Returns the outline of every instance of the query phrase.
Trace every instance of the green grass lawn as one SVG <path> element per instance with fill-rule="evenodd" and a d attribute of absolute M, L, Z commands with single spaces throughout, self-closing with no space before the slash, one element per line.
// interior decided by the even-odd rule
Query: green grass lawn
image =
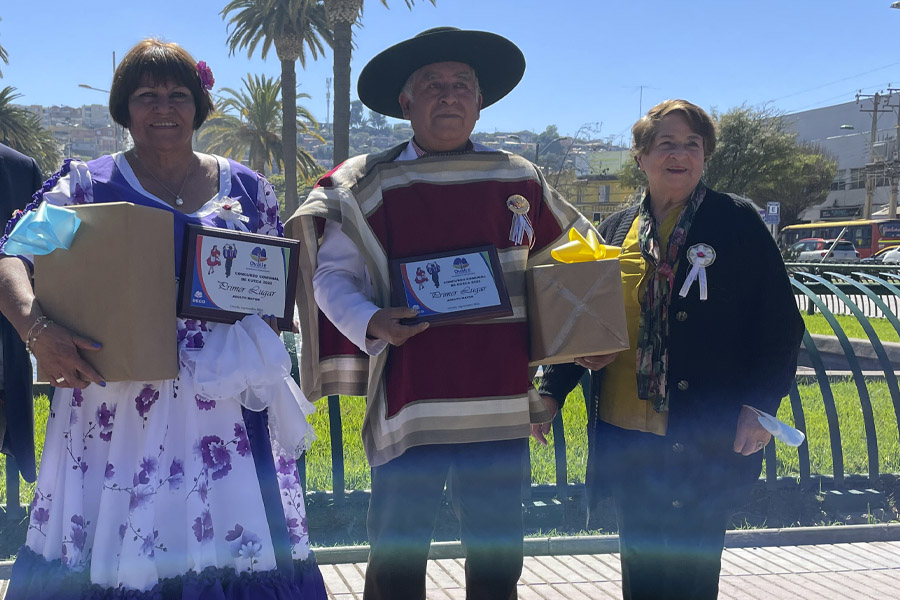
<path fill-rule="evenodd" d="M 870 318 L 869 322 L 880 340 L 884 342 L 900 342 L 900 336 L 886 318 Z M 802 313 L 807 329 L 811 334 L 828 335 L 835 335 L 834 331 L 823 315 L 818 313 L 811 315 Z M 836 319 L 843 330 L 849 338 L 869 339 L 856 317 L 848 315 L 835 315 Z"/>
<path fill-rule="evenodd" d="M 46 395 L 35 396 L 34 408 L 35 416 L 35 431 L 36 461 L 39 466 L 43 450 L 46 426 L 49 415 L 49 401 Z M 7 490 L 6 485 L 6 455 L 0 453 L 0 504 L 6 505 Z M 28 506 L 33 498 L 35 484 L 26 482 L 20 477 L 20 504 Z"/>
<path fill-rule="evenodd" d="M 863 474 L 868 472 L 866 437 L 859 394 L 853 379 L 847 378 L 831 385 L 838 416 L 844 460 L 845 474 Z M 883 381 L 868 380 L 866 385 L 873 411 L 879 459 L 879 472 L 884 473 L 900 473 L 900 441 L 897 423 L 887 384 Z M 832 474 L 832 453 L 821 390 L 818 384 L 798 386 L 806 420 L 811 467 L 813 474 Z M 798 475 L 798 450 L 777 442 L 778 475 Z M 786 423 L 794 424 L 789 402 L 784 400 L 778 412 L 778 417 Z"/>
<path fill-rule="evenodd" d="M 366 399 L 359 397 L 342 397 L 341 402 L 341 414 L 345 467 L 346 489 L 368 489 L 370 485 L 370 473 L 365 458 L 360 435 Z M 564 421 L 567 438 L 567 463 L 570 482 L 583 482 L 587 454 L 585 406 L 580 386 L 569 396 L 564 413 Z M 327 400 L 317 402 L 318 412 L 311 418 L 318 437 L 307 454 L 307 490 L 332 490 L 332 482 L 329 423 Z M 545 448 L 531 439 L 532 481 L 538 484 L 555 483 L 555 459 L 552 447 Z"/>
<path fill-rule="evenodd" d="M 854 383 L 848 380 L 831 385 L 837 407 L 844 454 L 844 469 L 847 474 L 867 474 L 866 441 L 858 392 Z M 364 456 L 360 435 L 365 399 L 358 397 L 343 397 L 341 403 L 346 489 L 367 489 L 370 484 L 369 469 Z M 900 473 L 900 439 L 888 388 L 883 381 L 871 381 L 866 384 L 873 406 L 878 443 L 880 471 L 888 473 Z M 806 418 L 812 473 L 825 475 L 832 474 L 831 447 L 819 384 L 798 386 Z M 563 414 L 566 436 L 568 479 L 570 483 L 583 483 L 587 454 L 585 404 L 579 387 L 569 396 Z M 307 491 L 332 489 L 329 424 L 327 401 L 322 400 L 312 418 L 318 437 L 307 455 Z M 532 481 L 537 484 L 549 484 L 555 482 L 554 451 L 552 445 L 544 447 L 531 440 Z M 798 476 L 798 451 L 777 442 L 778 472 L 780 476 Z M 35 404 L 38 461 L 42 450 L 48 409 L 47 397 L 39 397 Z M 21 502 L 25 505 L 31 502 L 34 486 L 21 481 Z M 793 423 L 789 402 L 784 400 L 777 416 L 789 424 Z M 0 481 L 5 481 L 6 458 L 0 454 Z M 0 502 L 6 502 L 6 485 L 0 485 Z"/>
<path fill-rule="evenodd" d="M 846 380 L 832 385 L 832 392 L 835 397 L 844 455 L 845 474 L 862 474 L 868 471 L 865 435 L 858 392 L 852 381 Z M 367 489 L 369 485 L 369 470 L 365 460 L 359 433 L 364 409 L 364 398 L 344 397 L 341 403 L 346 485 L 347 489 Z M 900 473 L 900 439 L 888 388 L 884 382 L 870 381 L 867 385 L 875 417 L 881 472 Z M 811 467 L 813 474 L 833 475 L 831 448 L 826 417 L 818 384 L 798 386 L 808 429 Z M 579 386 L 568 398 L 563 413 L 566 435 L 568 482 L 583 483 L 587 454 L 585 403 Z M 313 420 L 319 438 L 308 453 L 308 490 L 332 490 L 328 412 L 326 403 L 323 399 Z M 531 440 L 532 482 L 538 484 L 555 483 L 555 454 L 552 445 L 544 447 Z M 776 441 L 779 476 L 799 476 L 798 450 Z M 777 416 L 786 423 L 794 424 L 789 402 L 784 400 Z"/>

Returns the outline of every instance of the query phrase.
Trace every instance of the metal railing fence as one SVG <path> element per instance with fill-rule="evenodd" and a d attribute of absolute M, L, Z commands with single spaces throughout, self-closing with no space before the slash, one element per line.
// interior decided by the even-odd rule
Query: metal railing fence
<path fill-rule="evenodd" d="M 900 271 L 876 264 L 787 264 L 799 307 L 809 313 L 821 313 L 832 328 L 846 368 L 839 371 L 854 382 L 858 394 L 866 438 L 867 472 L 859 475 L 873 483 L 880 477 L 878 447 L 874 413 L 865 379 L 875 376 L 884 379 L 888 387 L 896 421 L 900 432 L 900 387 L 896 375 L 900 368 L 900 343 L 893 357 L 869 323 L 870 318 L 885 318 L 900 336 Z M 847 433 L 841 430 L 831 384 L 836 369 L 828 367 L 815 338 L 806 331 L 802 348 L 808 356 L 811 372 L 797 377 L 816 381 L 821 391 L 823 407 L 827 420 L 832 460 L 831 485 L 838 490 L 846 488 L 848 476 L 845 472 L 843 447 Z M 583 497 L 583 485 L 570 483 L 567 462 L 566 432 L 560 414 L 552 424 L 555 455 L 555 484 L 534 487 L 529 480 L 522 485 L 530 496 L 552 497 L 559 502 L 571 502 Z M 343 445 L 340 398 L 335 396 L 327 399 L 331 446 L 331 464 L 334 504 L 340 506 L 351 492 L 345 489 L 346 478 Z M 859 323 L 867 337 L 863 344 L 871 345 L 870 367 L 864 369 L 858 353 L 859 340 L 851 342 L 835 315 L 849 315 Z M 8 503 L 7 518 L 21 518 L 23 510 L 19 505 L 19 479 L 14 460 L 8 457 L 6 485 Z M 798 449 L 800 487 L 821 485 L 822 476 L 812 473 L 808 439 Z M 796 380 L 787 397 L 796 427 L 806 434 L 806 418 Z M 765 449 L 766 467 L 764 477 L 767 486 L 778 484 L 776 444 L 770 443 Z M 296 338 L 290 333 L 284 335 L 285 343 L 294 363 L 293 375 L 298 378 Z M 585 398 L 590 398 L 590 377 L 581 380 Z M 306 490 L 305 462 L 301 461 L 301 475 Z M 36 393 L 48 391 L 38 386 Z M 324 490 L 307 490 L 308 494 Z"/>

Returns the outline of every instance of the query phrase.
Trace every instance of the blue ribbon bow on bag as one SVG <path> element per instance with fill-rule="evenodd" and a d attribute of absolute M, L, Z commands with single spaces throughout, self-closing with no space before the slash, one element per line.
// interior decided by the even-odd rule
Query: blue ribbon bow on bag
<path fill-rule="evenodd" d="M 39 205 L 37 209 L 24 215 L 15 226 L 9 235 L 3 251 L 8 255 L 46 255 L 58 248 L 68 249 L 80 224 L 81 220 L 74 211 L 43 202 Z"/>

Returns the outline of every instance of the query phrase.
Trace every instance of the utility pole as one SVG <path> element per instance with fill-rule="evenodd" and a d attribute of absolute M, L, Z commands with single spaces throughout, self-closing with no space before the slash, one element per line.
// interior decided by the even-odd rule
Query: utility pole
<path fill-rule="evenodd" d="M 900 89 L 888 87 L 889 98 L 889 102 L 886 106 L 893 109 L 897 109 L 897 122 L 895 126 L 895 135 L 894 144 L 887 169 L 890 180 L 891 188 L 889 206 L 889 218 L 893 219 L 897 217 L 898 189 L 900 185 L 900 97 L 898 97 L 898 104 L 891 104 L 890 100 L 895 92 L 900 92 Z"/>
<path fill-rule="evenodd" d="M 327 108 L 326 117 L 326 124 L 330 123 L 331 96 L 332 78 L 328 77 L 326 80 L 326 104 Z"/>
<path fill-rule="evenodd" d="M 643 116 L 642 105 L 642 101 L 643 91 L 644 87 L 648 87 L 644 85 L 640 85 L 639 88 L 640 92 L 639 99 L 639 113 L 638 117 L 639 119 Z"/>
<path fill-rule="evenodd" d="M 873 102 L 873 109 L 859 109 L 863 112 L 872 112 L 872 122 L 869 152 L 869 161 L 866 166 L 866 196 L 863 211 L 863 219 L 871 219 L 872 213 L 872 208 L 877 179 L 877 170 L 879 166 L 884 170 L 884 161 L 883 158 L 880 165 L 875 162 L 874 148 L 877 136 L 877 121 L 879 112 L 887 112 L 888 108 L 883 108 L 879 105 L 885 97 L 881 94 L 877 92 L 873 95 L 865 95 L 858 93 L 856 96 L 858 105 L 861 98 L 872 98 Z"/>

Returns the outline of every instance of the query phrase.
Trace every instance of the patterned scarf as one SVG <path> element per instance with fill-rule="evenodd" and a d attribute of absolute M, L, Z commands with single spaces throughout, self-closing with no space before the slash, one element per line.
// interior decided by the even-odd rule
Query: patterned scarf
<path fill-rule="evenodd" d="M 667 385 L 668 355 L 668 339 L 669 329 L 667 315 L 675 279 L 674 267 L 695 215 L 706 194 L 706 188 L 701 180 L 686 203 L 670 236 L 664 262 L 662 262 L 658 226 L 650 209 L 650 193 L 646 194 L 641 203 L 638 215 L 638 231 L 641 254 L 647 263 L 646 289 L 642 299 L 636 362 L 638 397 L 652 402 L 655 412 L 668 411 L 669 391 Z"/>

